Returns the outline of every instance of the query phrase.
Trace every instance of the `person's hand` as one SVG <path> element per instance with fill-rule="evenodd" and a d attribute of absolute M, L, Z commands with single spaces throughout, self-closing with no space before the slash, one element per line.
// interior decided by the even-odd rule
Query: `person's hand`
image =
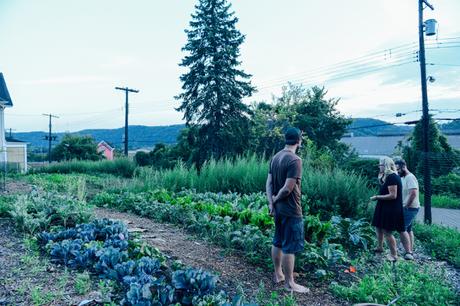
<path fill-rule="evenodd" d="M 373 201 L 377 200 L 377 196 L 373 196 L 369 198 L 371 199 L 369 200 Z"/>
<path fill-rule="evenodd" d="M 274 208 L 274 204 L 272 203 L 270 203 L 269 206 L 269 214 L 272 216 L 276 215 L 275 214 Z"/>
<path fill-rule="evenodd" d="M 277 200 L 276 196 L 274 195 L 272 195 L 272 204 L 275 204 Z"/>

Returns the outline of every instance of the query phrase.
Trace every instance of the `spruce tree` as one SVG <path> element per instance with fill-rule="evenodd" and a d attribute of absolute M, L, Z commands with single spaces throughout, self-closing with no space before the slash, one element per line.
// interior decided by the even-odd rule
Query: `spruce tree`
<path fill-rule="evenodd" d="M 225 0 L 199 0 L 190 23 L 190 29 L 185 31 L 189 39 L 182 50 L 188 53 L 183 59 L 181 65 L 189 70 L 180 77 L 183 92 L 175 98 L 182 102 L 176 110 L 184 112 L 183 118 L 188 126 L 198 126 L 200 139 L 199 146 L 199 160 L 202 162 L 210 157 L 219 158 L 225 155 L 237 154 L 244 150 L 241 140 L 246 132 L 244 127 L 249 127 L 248 121 L 249 107 L 242 102 L 242 98 L 250 96 L 255 90 L 250 81 L 251 76 L 238 68 L 242 62 L 238 60 L 240 54 L 239 47 L 244 42 L 245 36 L 238 31 L 235 26 L 238 20 L 230 10 L 231 5 Z"/>

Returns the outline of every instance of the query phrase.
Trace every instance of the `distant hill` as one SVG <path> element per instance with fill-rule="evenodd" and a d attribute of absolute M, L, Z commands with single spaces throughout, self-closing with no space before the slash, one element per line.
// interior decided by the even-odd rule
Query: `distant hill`
<path fill-rule="evenodd" d="M 148 148 L 152 148 L 156 143 L 175 144 L 180 131 L 185 127 L 182 123 L 178 125 L 162 126 L 129 126 L 129 149 Z M 98 142 L 103 140 L 117 148 L 121 149 L 123 146 L 124 132 L 124 128 L 119 128 L 117 129 L 89 129 L 71 133 L 71 134 L 86 135 L 90 135 Z M 25 132 L 23 133 L 13 133 L 13 137 L 22 141 L 28 142 L 32 148 L 47 148 L 48 142 L 44 139 L 47 134 L 46 132 Z M 65 133 L 52 133 L 57 136 L 57 140 L 54 144 L 59 143 Z"/>
<path fill-rule="evenodd" d="M 460 120 L 456 120 L 448 123 L 444 124 L 441 125 L 442 130 L 451 131 L 460 131 Z"/>
<path fill-rule="evenodd" d="M 156 143 L 175 144 L 180 131 L 185 127 L 182 123 L 177 125 L 161 126 L 129 126 L 129 149 L 153 148 Z M 414 126 L 398 125 L 392 125 L 387 122 L 380 120 L 368 118 L 355 118 L 347 131 L 355 136 L 371 136 L 394 135 L 409 134 L 412 130 Z M 122 149 L 123 147 L 124 128 L 116 129 L 91 129 L 74 132 L 71 134 L 90 135 L 97 141 L 103 140 L 111 144 L 117 148 Z M 48 144 L 44 139 L 48 132 L 40 132 L 36 131 L 34 132 L 14 133 L 12 136 L 17 139 L 30 143 L 31 149 L 43 148 L 47 148 Z M 441 125 L 442 130 L 446 132 L 453 131 L 460 131 L 460 121 L 451 121 L 453 122 Z M 56 133 L 57 138 L 56 145 L 62 138 L 64 133 Z"/>
<path fill-rule="evenodd" d="M 411 132 L 414 126 L 400 125 L 392 125 L 387 122 L 380 120 L 368 118 L 354 118 L 352 124 L 348 128 L 348 133 L 353 133 L 353 136 L 369 136 L 394 135 L 407 134 Z"/>

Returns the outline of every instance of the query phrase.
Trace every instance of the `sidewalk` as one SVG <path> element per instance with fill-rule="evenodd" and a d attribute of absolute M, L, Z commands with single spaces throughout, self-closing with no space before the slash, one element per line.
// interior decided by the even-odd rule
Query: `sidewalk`
<path fill-rule="evenodd" d="M 449 227 L 455 228 L 460 231 L 460 209 L 452 209 L 436 208 L 432 208 L 432 223 L 442 225 Z M 423 223 L 424 215 L 424 207 L 421 207 L 419 212 L 417 215 L 417 221 Z"/>

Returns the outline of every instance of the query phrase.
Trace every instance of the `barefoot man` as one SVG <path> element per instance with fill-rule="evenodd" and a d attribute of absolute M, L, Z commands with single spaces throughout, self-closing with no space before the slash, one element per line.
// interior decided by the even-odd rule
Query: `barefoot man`
<path fill-rule="evenodd" d="M 277 283 L 285 281 L 285 288 L 288 290 L 303 293 L 309 292 L 308 288 L 295 283 L 294 278 L 294 272 L 295 254 L 304 250 L 304 235 L 301 202 L 301 190 L 300 185 L 302 174 L 302 162 L 299 156 L 296 155 L 296 150 L 301 144 L 301 131 L 296 128 L 288 128 L 285 134 L 285 148 L 276 154 L 271 161 L 266 184 L 266 192 L 269 204 L 270 214 L 274 216 L 275 220 L 275 232 L 272 249 L 272 258 L 274 266 L 274 281 Z"/>

